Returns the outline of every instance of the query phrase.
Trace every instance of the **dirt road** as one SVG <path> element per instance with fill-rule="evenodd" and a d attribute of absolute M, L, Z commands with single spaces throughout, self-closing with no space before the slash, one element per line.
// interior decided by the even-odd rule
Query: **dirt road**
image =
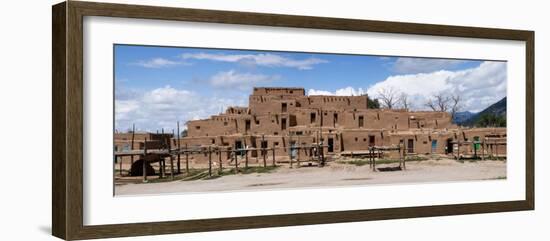
<path fill-rule="evenodd" d="M 506 161 L 495 161 L 459 162 L 449 159 L 436 160 L 416 161 L 407 162 L 407 171 L 375 172 L 369 169 L 369 165 L 359 166 L 334 162 L 324 168 L 314 167 L 307 167 L 295 168 L 281 167 L 270 173 L 260 173 L 229 175 L 209 180 L 177 181 L 154 183 L 117 185 L 115 189 L 116 195 L 127 195 L 196 192 L 207 192 L 241 190 L 272 189 L 288 188 L 321 187 L 378 184 L 405 183 L 432 182 L 459 181 L 495 179 L 501 179 L 506 178 Z M 376 165 L 379 168 L 396 166 L 399 164 Z"/>

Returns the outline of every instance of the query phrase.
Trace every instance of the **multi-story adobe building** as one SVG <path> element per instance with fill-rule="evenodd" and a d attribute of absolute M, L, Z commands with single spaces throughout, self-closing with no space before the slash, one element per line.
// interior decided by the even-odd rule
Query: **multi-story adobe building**
<path fill-rule="evenodd" d="M 473 141 L 506 140 L 506 128 L 462 128 L 452 123 L 451 115 L 447 112 L 427 111 L 410 111 L 403 109 L 368 109 L 367 95 L 357 96 L 340 96 L 306 95 L 304 88 L 264 88 L 257 87 L 249 97 L 249 107 L 229 107 L 223 113 L 200 120 L 187 121 L 187 136 L 179 139 L 171 138 L 170 145 L 176 148 L 178 140 L 181 147 L 194 148 L 211 146 L 215 147 L 246 148 L 274 148 L 277 158 L 283 160 L 297 155 L 297 150 L 290 147 L 312 145 L 322 143 L 324 156 L 343 156 L 366 151 L 371 146 L 403 146 L 407 154 L 449 154 L 465 156 L 482 150 Z M 191 154 L 191 164 L 207 163 L 207 154 Z M 491 150 L 484 151 L 506 155 L 506 145 L 490 145 Z M 306 149 L 300 149 L 302 158 L 315 155 Z M 261 154 L 253 149 L 250 153 L 253 162 Z M 230 158 L 223 152 L 221 160 L 228 162 Z M 217 153 L 213 153 L 212 160 L 218 160 Z M 395 157 L 395 153 L 386 153 L 386 155 Z"/>

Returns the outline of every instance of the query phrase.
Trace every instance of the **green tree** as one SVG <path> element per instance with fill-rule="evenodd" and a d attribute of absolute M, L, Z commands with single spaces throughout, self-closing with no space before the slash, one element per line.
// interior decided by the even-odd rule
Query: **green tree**
<path fill-rule="evenodd" d="M 476 127 L 506 127 L 506 118 L 502 116 L 500 116 L 493 114 L 484 114 L 479 117 L 475 124 Z"/>
<path fill-rule="evenodd" d="M 378 109 L 380 108 L 380 104 L 378 100 L 379 99 L 371 99 L 371 98 L 367 96 L 367 107 L 370 109 Z"/>

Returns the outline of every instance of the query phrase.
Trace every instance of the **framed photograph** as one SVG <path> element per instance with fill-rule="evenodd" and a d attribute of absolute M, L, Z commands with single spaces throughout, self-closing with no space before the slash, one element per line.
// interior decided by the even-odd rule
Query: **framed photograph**
<path fill-rule="evenodd" d="M 53 6 L 53 102 L 52 225 L 53 235 L 68 240 L 286 226 L 528 210 L 534 210 L 534 32 L 530 31 L 238 12 L 68 1 Z"/>

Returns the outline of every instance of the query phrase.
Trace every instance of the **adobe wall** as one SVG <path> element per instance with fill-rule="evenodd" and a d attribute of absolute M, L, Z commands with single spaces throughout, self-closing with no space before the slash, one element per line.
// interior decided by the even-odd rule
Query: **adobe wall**
<path fill-rule="evenodd" d="M 153 148 L 156 142 L 159 146 L 167 140 L 174 149 L 179 141 L 181 147 L 196 148 L 205 148 L 209 146 L 222 146 L 235 148 L 238 142 L 241 147 L 258 148 L 262 146 L 262 136 L 268 148 L 276 147 L 276 157 L 289 157 L 289 146 L 294 143 L 298 145 L 311 145 L 319 142 L 319 134 L 325 146 L 330 144 L 330 148 L 324 148 L 325 154 L 338 154 L 343 151 L 367 151 L 369 145 L 381 146 L 402 145 L 415 154 L 446 153 L 455 149 L 451 142 L 456 140 L 465 141 L 472 140 L 476 137 L 496 136 L 505 137 L 507 128 L 486 128 L 460 129 L 452 123 L 450 114 L 445 112 L 421 111 L 410 112 L 403 109 L 367 109 L 367 96 L 306 96 L 304 88 L 255 88 L 249 98 L 249 107 L 237 106 L 228 107 L 224 113 L 200 120 L 187 121 L 187 137 L 177 140 L 170 134 L 135 133 L 134 149 L 143 149 L 143 143 L 145 139 L 152 141 L 149 148 Z M 115 148 L 120 149 L 128 148 L 132 133 L 115 133 Z M 208 163 L 208 154 L 190 154 L 191 163 Z M 250 163 L 262 156 L 258 151 L 250 151 Z M 473 151 L 473 145 L 460 147 L 460 153 L 467 154 Z M 506 146 L 498 146 L 497 152 L 502 155 L 506 153 Z M 223 163 L 229 161 L 229 155 L 225 153 L 221 155 Z M 301 157 L 312 155 L 308 150 L 301 150 Z M 217 161 L 219 157 L 217 153 L 212 153 L 212 161 Z M 397 152 L 392 151 L 389 155 L 394 158 L 399 156 Z M 268 151 L 268 160 L 272 159 L 272 152 Z"/>
<path fill-rule="evenodd" d="M 287 95 L 300 96 L 304 96 L 305 92 L 304 88 L 300 88 L 296 87 L 297 88 L 287 87 L 254 87 L 252 95 Z"/>
<path fill-rule="evenodd" d="M 270 113 L 282 113 L 287 112 L 291 113 L 297 109 L 306 108 L 310 108 L 328 110 L 347 110 L 351 111 L 356 110 L 367 109 L 367 96 L 298 96 L 288 95 L 284 96 L 270 95 L 251 95 L 249 98 L 249 103 L 250 113 L 260 115 Z"/>
<path fill-rule="evenodd" d="M 368 150 L 369 145 L 380 146 L 388 145 L 391 143 L 389 133 L 389 131 L 378 130 L 370 129 L 347 129 L 342 131 L 340 136 L 342 140 L 341 141 L 340 151 L 364 151 Z M 374 143 L 371 142 L 372 138 L 374 138 Z"/>

